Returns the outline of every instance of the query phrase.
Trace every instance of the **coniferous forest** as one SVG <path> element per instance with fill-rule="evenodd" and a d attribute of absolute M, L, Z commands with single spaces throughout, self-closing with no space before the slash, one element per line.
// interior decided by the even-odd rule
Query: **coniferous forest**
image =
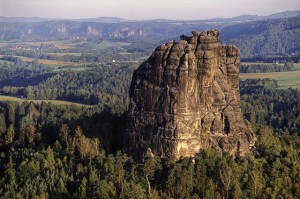
<path fill-rule="evenodd" d="M 247 119 L 252 122 L 257 136 L 256 153 L 234 158 L 226 154 L 222 155 L 213 149 L 201 152 L 194 158 L 183 158 L 178 161 L 174 158 L 166 159 L 155 157 L 139 161 L 134 160 L 121 152 L 122 138 L 126 123 L 126 102 L 117 106 L 107 103 L 90 107 L 71 105 L 54 105 L 46 102 L 34 103 L 29 101 L 21 103 L 8 101 L 0 103 L 0 130 L 1 167 L 0 194 L 2 198 L 297 198 L 300 194 L 300 141 L 299 136 L 300 114 L 300 92 L 296 89 L 281 90 L 276 88 L 276 81 L 266 79 L 241 81 L 241 89 L 242 107 Z"/>

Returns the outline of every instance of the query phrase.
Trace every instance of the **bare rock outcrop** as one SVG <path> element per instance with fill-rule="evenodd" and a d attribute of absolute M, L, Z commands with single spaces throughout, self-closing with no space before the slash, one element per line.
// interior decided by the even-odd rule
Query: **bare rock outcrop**
<path fill-rule="evenodd" d="M 161 157 L 180 156 L 193 156 L 203 149 L 214 148 L 223 152 L 227 152 L 234 156 L 246 154 L 254 144 L 255 136 L 242 114 L 240 104 L 239 81 L 240 51 L 235 45 L 221 45 L 219 41 L 219 31 L 214 31 L 201 32 L 193 31 L 191 37 L 182 35 L 180 41 L 176 42 L 172 41 L 156 48 L 152 55 L 134 72 L 130 89 L 130 98 L 128 126 L 124 142 L 124 151 L 138 158 L 142 158 L 149 152 Z"/>

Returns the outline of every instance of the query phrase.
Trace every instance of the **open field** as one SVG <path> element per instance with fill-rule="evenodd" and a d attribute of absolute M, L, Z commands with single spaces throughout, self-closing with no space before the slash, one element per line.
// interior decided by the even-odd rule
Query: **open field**
<path fill-rule="evenodd" d="M 287 72 L 281 72 L 263 73 L 242 73 L 239 75 L 240 79 L 261 79 L 268 78 L 277 80 L 279 85 L 279 88 L 281 88 L 285 89 L 290 87 L 292 88 L 296 88 L 300 89 L 300 71 L 291 71 Z"/>
<path fill-rule="evenodd" d="M 72 71 L 78 71 L 76 72 L 80 71 L 84 71 L 93 69 L 91 67 L 79 66 L 74 67 L 76 66 L 64 66 L 62 67 L 57 67 L 53 68 L 53 72 L 69 71 L 71 70 Z"/>
<path fill-rule="evenodd" d="M 269 66 L 275 64 L 273 63 L 266 63 L 250 62 L 241 62 L 241 65 L 245 65 L 249 66 L 254 65 L 260 65 L 268 67 Z M 300 71 L 300 63 L 293 63 L 294 67 L 294 70 L 298 71 L 299 69 Z M 276 65 L 284 66 L 284 63 L 279 63 Z"/>
<path fill-rule="evenodd" d="M 3 47 L 7 46 L 9 44 L 0 42 L 0 48 Z"/>
<path fill-rule="evenodd" d="M 121 47 L 125 45 L 121 45 L 120 42 L 108 41 L 109 40 L 104 40 L 102 41 L 95 42 L 87 41 L 82 41 L 74 43 L 71 44 L 75 46 L 74 47 L 78 49 L 91 50 L 103 50 L 111 47 L 115 47 L 117 48 L 124 49 Z"/>
<path fill-rule="evenodd" d="M 67 49 L 73 48 L 75 47 L 71 45 L 66 43 L 63 41 L 44 41 L 40 42 L 26 42 L 16 43 L 19 44 L 23 44 L 31 46 L 49 45 L 52 45 L 57 48 L 62 50 Z"/>
<path fill-rule="evenodd" d="M 129 55 L 133 53 L 131 53 L 125 52 L 121 52 L 117 54 L 122 55 Z"/>
<path fill-rule="evenodd" d="M 39 63 L 46 65 L 58 65 L 62 66 L 69 65 L 79 66 L 87 64 L 88 63 L 72 62 L 68 62 L 53 60 L 40 59 L 36 59 L 20 56 L 15 56 L 21 59 L 23 61 L 27 62 L 31 62 L 35 60 Z"/>
<path fill-rule="evenodd" d="M 246 65 L 264 65 L 266 66 L 274 64 L 276 63 L 268 63 L 254 62 L 241 62 L 242 66 L 243 64 Z M 283 67 L 284 63 L 279 63 L 276 65 L 282 65 Z"/>
<path fill-rule="evenodd" d="M 91 105 L 87 105 L 78 103 L 71 102 L 59 100 L 30 100 L 23 98 L 12 97 L 10 96 L 0 95 L 0 101 L 13 101 L 21 103 L 25 101 L 27 101 L 32 102 L 38 104 L 39 102 L 39 104 L 43 102 L 50 103 L 56 105 L 72 105 L 88 107 L 92 107 Z"/>
<path fill-rule="evenodd" d="M 1 60 L 0 59 L 0 64 L 6 64 L 4 63 L 10 64 L 12 62 Z M 1 54 L 0 57 L 1 59 Z"/>
<path fill-rule="evenodd" d="M 119 44 L 121 47 L 124 46 L 129 46 L 133 43 L 123 42 L 119 42 Z"/>
<path fill-rule="evenodd" d="M 131 64 L 129 63 L 133 64 L 137 64 L 141 62 L 138 60 L 129 60 L 127 61 L 123 61 L 120 63 L 124 63 Z"/>
<path fill-rule="evenodd" d="M 76 41 L 70 40 L 60 40 L 54 41 L 56 40 L 46 41 L 42 41 L 26 42 L 18 40 L 13 40 L 9 41 L 1 41 L 0 43 L 0 47 L 4 47 L 10 45 L 16 45 L 36 48 L 42 45 L 52 45 L 56 48 L 57 48 L 61 50 L 66 50 L 74 48 L 85 48 L 89 50 L 102 50 L 111 47 L 118 47 L 120 48 L 131 45 L 131 43 L 125 42 L 111 41 L 107 40 L 97 41 L 90 41 L 80 40 Z"/>
<path fill-rule="evenodd" d="M 300 63 L 293 63 L 294 66 L 294 70 L 298 71 L 299 70 L 300 72 Z"/>
<path fill-rule="evenodd" d="M 31 62 L 35 60 L 36 61 L 39 63 L 46 65 L 51 65 L 68 66 L 70 65 L 75 66 L 80 66 L 88 64 L 85 62 L 67 62 L 55 60 L 38 59 L 31 58 L 22 56 L 15 56 L 13 57 L 17 57 L 21 59 L 22 61 L 27 62 Z M 5 55 L 0 55 L 0 59 L 1 58 Z"/>
<path fill-rule="evenodd" d="M 72 56 L 80 56 L 83 54 L 81 53 L 44 53 L 48 55 L 63 56 L 67 55 Z"/>
<path fill-rule="evenodd" d="M 0 42 L 0 47 L 2 47 L 10 45 L 22 45 L 34 47 L 39 47 L 41 45 L 52 45 L 57 48 L 63 50 L 67 49 L 74 48 L 74 46 L 70 44 L 66 41 L 43 41 L 25 42 L 17 40 L 12 40 L 8 42 L 4 41 L 5 42 Z"/>

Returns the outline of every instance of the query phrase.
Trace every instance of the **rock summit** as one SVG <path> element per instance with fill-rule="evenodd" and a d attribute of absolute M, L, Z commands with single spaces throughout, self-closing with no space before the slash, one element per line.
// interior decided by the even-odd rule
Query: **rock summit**
<path fill-rule="evenodd" d="M 124 141 L 124 151 L 138 158 L 142 158 L 148 155 L 156 155 L 162 157 L 176 156 L 177 157 L 192 156 L 208 148 L 213 148 L 223 152 L 227 152 L 234 156 L 244 155 L 254 146 L 255 136 L 250 126 L 243 116 L 240 105 L 239 79 L 240 51 L 235 45 L 220 45 L 219 31 L 213 30 L 204 32 L 192 31 L 192 36 L 181 35 L 179 42 L 171 41 L 156 48 L 152 55 L 134 72 L 130 88 L 130 99 L 128 124 Z"/>

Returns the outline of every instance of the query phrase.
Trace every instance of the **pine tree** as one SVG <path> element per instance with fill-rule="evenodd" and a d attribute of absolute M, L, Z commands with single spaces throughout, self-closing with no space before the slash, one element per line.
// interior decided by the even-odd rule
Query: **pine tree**
<path fill-rule="evenodd" d="M 87 180 L 84 176 L 83 179 L 81 181 L 81 185 L 79 187 L 79 194 L 81 198 L 86 198 L 86 196 L 87 192 L 86 194 L 87 188 Z"/>
<path fill-rule="evenodd" d="M 5 133 L 7 126 L 6 125 L 4 112 L 0 109 L 0 135 L 4 133 Z"/>
<path fill-rule="evenodd" d="M 231 187 L 233 179 L 233 172 L 231 168 L 227 166 L 226 166 L 220 170 L 219 173 L 220 179 L 222 183 L 225 188 L 226 194 L 226 199 L 230 198 L 229 197 L 229 191 Z"/>
<path fill-rule="evenodd" d="M 50 171 L 54 171 L 55 169 L 55 162 L 54 155 L 53 151 L 50 146 L 49 146 L 46 151 L 46 159 L 44 161 L 44 168 L 50 170 Z"/>
<path fill-rule="evenodd" d="M 11 124 L 7 130 L 7 132 L 5 136 L 5 144 L 7 145 L 13 143 L 15 133 L 13 125 Z"/>

